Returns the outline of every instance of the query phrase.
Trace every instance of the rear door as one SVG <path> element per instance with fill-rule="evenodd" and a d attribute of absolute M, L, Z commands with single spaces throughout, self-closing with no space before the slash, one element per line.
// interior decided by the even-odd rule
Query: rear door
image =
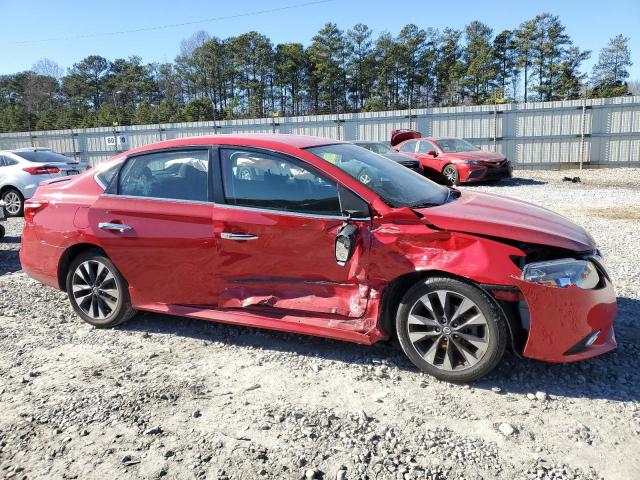
<path fill-rule="evenodd" d="M 353 221 L 358 227 L 355 253 L 346 265 L 338 265 L 335 258 L 335 239 L 344 222 L 342 210 L 347 201 L 366 206 L 365 202 L 301 160 L 262 150 L 230 147 L 220 149 L 221 172 L 214 216 L 214 227 L 218 244 L 219 260 L 215 270 L 220 284 L 219 301 L 220 307 L 268 309 L 272 311 L 295 311 L 355 318 L 362 316 L 366 309 L 369 291 L 366 285 L 366 271 L 369 247 L 369 219 L 364 217 Z"/>
<path fill-rule="evenodd" d="M 141 306 L 147 303 L 157 303 L 191 305 L 211 305 L 215 303 L 214 268 L 217 258 L 212 222 L 213 208 L 209 174 L 210 161 L 208 148 L 182 148 L 142 154 L 128 158 L 91 209 L 89 215 L 90 228 L 110 258 L 128 281 L 134 305 Z"/>

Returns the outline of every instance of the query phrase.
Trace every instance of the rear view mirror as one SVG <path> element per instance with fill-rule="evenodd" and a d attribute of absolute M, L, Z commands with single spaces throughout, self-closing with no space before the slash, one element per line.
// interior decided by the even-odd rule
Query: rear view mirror
<path fill-rule="evenodd" d="M 352 224 L 344 224 L 338 232 L 335 242 L 335 255 L 336 261 L 340 266 L 344 266 L 349 261 L 353 254 L 355 249 L 357 226 Z"/>

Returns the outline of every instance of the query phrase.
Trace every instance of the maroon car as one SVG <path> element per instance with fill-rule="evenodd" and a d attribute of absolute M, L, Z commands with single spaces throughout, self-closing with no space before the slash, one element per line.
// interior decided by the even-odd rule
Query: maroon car
<path fill-rule="evenodd" d="M 511 162 L 501 153 L 482 150 L 463 139 L 452 137 L 422 137 L 420 132 L 413 130 L 393 130 L 391 138 L 391 144 L 396 150 L 419 160 L 426 173 L 430 170 L 443 174 L 453 184 L 457 185 L 461 183 L 483 181 L 488 181 L 511 177 L 513 168 Z"/>

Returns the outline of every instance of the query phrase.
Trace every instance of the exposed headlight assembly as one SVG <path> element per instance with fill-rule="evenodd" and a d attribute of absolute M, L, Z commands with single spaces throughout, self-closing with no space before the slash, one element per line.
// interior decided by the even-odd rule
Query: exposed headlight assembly
<path fill-rule="evenodd" d="M 593 289 L 598 285 L 600 278 L 596 266 L 591 262 L 587 260 L 568 259 L 564 259 L 549 261 L 531 263 L 526 265 L 523 269 L 522 278 L 526 281 L 557 287 L 563 288 L 573 285 L 583 289 Z"/>

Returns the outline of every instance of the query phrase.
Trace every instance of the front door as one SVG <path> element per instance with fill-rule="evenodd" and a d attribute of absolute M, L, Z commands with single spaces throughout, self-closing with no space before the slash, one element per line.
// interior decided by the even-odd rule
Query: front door
<path fill-rule="evenodd" d="M 355 253 L 345 265 L 339 265 L 335 258 L 335 241 L 337 233 L 344 223 L 337 184 L 303 162 L 293 158 L 253 149 L 220 148 L 221 181 L 224 194 L 223 203 L 217 203 L 213 217 L 219 256 L 216 271 L 220 284 L 219 305 L 224 308 L 256 308 L 274 311 L 294 311 L 356 318 L 362 316 L 366 309 L 369 291 L 366 285 L 366 267 L 369 245 L 369 219 L 353 220 L 358 226 Z"/>
<path fill-rule="evenodd" d="M 214 208 L 210 197 L 209 164 L 209 149 L 192 149 L 169 150 L 139 155 L 128 159 L 118 174 L 90 210 L 89 227 L 107 254 L 128 282 L 134 306 L 157 303 L 191 305 L 212 305 L 215 301 L 215 285 L 216 241 L 211 220 Z"/>

